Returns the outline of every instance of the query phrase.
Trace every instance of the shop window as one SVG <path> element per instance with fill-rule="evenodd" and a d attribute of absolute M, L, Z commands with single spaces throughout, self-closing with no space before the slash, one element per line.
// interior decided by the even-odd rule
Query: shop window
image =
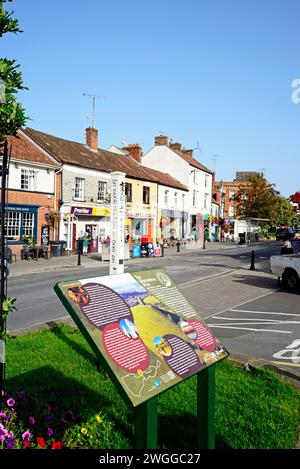
<path fill-rule="evenodd" d="M 21 169 L 21 189 L 30 191 L 34 191 L 36 188 L 36 171 L 27 169 Z"/>
<path fill-rule="evenodd" d="M 15 212 L 6 212 L 5 217 L 5 236 L 8 241 L 22 241 L 26 238 L 33 238 L 35 233 L 35 214 L 31 212 Z"/>
<path fill-rule="evenodd" d="M 29 212 L 27 213 L 23 213 L 22 227 L 23 231 L 23 238 L 29 238 L 33 237 L 34 229 L 34 214 Z"/>
<path fill-rule="evenodd" d="M 84 200 L 84 187 L 85 179 L 76 177 L 75 180 L 74 194 L 74 198 L 80 200 Z"/>
<path fill-rule="evenodd" d="M 143 203 L 146 204 L 150 204 L 150 187 L 146 186 L 143 186 Z"/>
<path fill-rule="evenodd" d="M 98 189 L 97 200 L 100 202 L 106 201 L 105 200 L 107 193 L 107 182 L 99 181 L 98 182 Z"/>
<path fill-rule="evenodd" d="M 7 212 L 5 215 L 6 227 L 5 234 L 8 240 L 20 241 L 21 221 L 21 213 L 19 212 Z"/>
<path fill-rule="evenodd" d="M 126 201 L 128 202 L 132 202 L 132 185 L 133 184 L 125 182 L 125 193 Z"/>

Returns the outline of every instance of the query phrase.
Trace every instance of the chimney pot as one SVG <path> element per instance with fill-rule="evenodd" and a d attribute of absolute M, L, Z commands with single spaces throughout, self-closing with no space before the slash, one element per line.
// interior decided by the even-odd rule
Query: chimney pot
<path fill-rule="evenodd" d="M 97 129 L 93 127 L 88 127 L 86 130 L 86 143 L 89 148 L 95 151 L 99 150 L 98 149 L 98 129 Z"/>
<path fill-rule="evenodd" d="M 171 148 L 178 151 L 182 151 L 181 150 L 182 145 L 180 143 L 176 142 L 172 143 L 170 143 L 169 146 Z"/>
<path fill-rule="evenodd" d="M 155 137 L 155 146 L 159 146 L 166 145 L 167 147 L 169 139 L 167 136 L 166 136 L 160 135 Z"/>
<path fill-rule="evenodd" d="M 142 149 L 140 145 L 138 144 L 130 144 L 126 147 L 123 147 L 122 150 L 124 150 L 128 152 L 130 157 L 131 157 L 137 161 L 137 162 L 141 163 L 142 155 Z"/>

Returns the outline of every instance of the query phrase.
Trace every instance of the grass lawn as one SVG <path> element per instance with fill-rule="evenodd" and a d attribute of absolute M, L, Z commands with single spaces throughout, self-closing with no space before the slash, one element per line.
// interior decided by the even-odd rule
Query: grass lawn
<path fill-rule="evenodd" d="M 47 396 L 52 392 L 57 392 L 63 406 L 79 413 L 82 422 L 70 426 L 61 437 L 69 447 L 112 448 L 131 448 L 133 443 L 133 413 L 121 400 L 109 378 L 99 369 L 95 358 L 84 338 L 75 328 L 64 325 L 8 339 L 7 348 L 6 388 L 13 393 L 24 389 L 47 402 Z M 297 440 L 300 417 L 300 397 L 298 392 L 290 385 L 277 378 L 274 372 L 263 370 L 249 372 L 242 370 L 226 360 L 216 365 L 216 448 L 250 448 L 293 448 Z M 159 447 L 167 449 L 196 449 L 196 377 L 192 377 L 158 397 L 159 429 Z M 89 431 L 87 435 L 80 434 L 81 427 L 92 428 L 96 414 L 104 418 L 96 431 Z"/>

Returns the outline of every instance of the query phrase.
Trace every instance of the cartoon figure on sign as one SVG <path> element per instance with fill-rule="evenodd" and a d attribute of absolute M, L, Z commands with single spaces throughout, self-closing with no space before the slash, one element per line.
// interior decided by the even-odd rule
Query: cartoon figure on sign
<path fill-rule="evenodd" d="M 138 329 L 137 328 L 133 322 L 127 319 L 125 319 L 120 321 L 120 327 L 123 333 L 128 337 L 133 339 L 139 337 Z"/>
<path fill-rule="evenodd" d="M 89 303 L 90 299 L 88 294 L 83 287 L 70 287 L 72 288 L 68 288 L 67 293 L 69 298 L 74 302 L 82 305 L 86 305 Z"/>
<path fill-rule="evenodd" d="M 162 337 L 158 336 L 156 337 L 155 337 L 153 341 L 156 349 L 161 355 L 166 356 L 171 356 L 172 352 L 172 349 L 168 342 Z"/>

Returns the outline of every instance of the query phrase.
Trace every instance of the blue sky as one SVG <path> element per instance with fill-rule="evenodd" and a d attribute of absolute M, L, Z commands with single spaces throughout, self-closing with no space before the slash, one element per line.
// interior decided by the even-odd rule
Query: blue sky
<path fill-rule="evenodd" d="M 95 122 L 99 130 L 99 144 L 104 149 L 113 143 L 121 146 L 121 142 L 142 144 L 144 152 L 152 147 L 155 135 L 161 131 L 187 148 L 196 148 L 198 141 L 203 152 L 196 150 L 195 155 L 202 163 L 213 169 L 212 155 L 219 155 L 216 161 L 216 179 L 233 180 L 236 170 L 264 170 L 267 178 L 286 196 L 300 189 L 299 127 L 300 117 L 300 105 L 291 102 L 292 81 L 300 77 L 299 40 L 300 1 L 296 0 L 106 0 L 52 0 L 48 2 L 37 0 L 16 0 L 7 7 L 14 10 L 24 33 L 16 35 L 6 35 L 1 41 L 1 56 L 15 58 L 20 65 L 28 91 L 20 93 L 19 97 L 32 121 L 28 122 L 28 126 L 72 140 L 84 141 L 84 130 L 87 125 L 86 116 L 91 114 L 92 105 L 89 98 L 82 96 L 83 92 L 104 96 L 97 100 Z"/>

